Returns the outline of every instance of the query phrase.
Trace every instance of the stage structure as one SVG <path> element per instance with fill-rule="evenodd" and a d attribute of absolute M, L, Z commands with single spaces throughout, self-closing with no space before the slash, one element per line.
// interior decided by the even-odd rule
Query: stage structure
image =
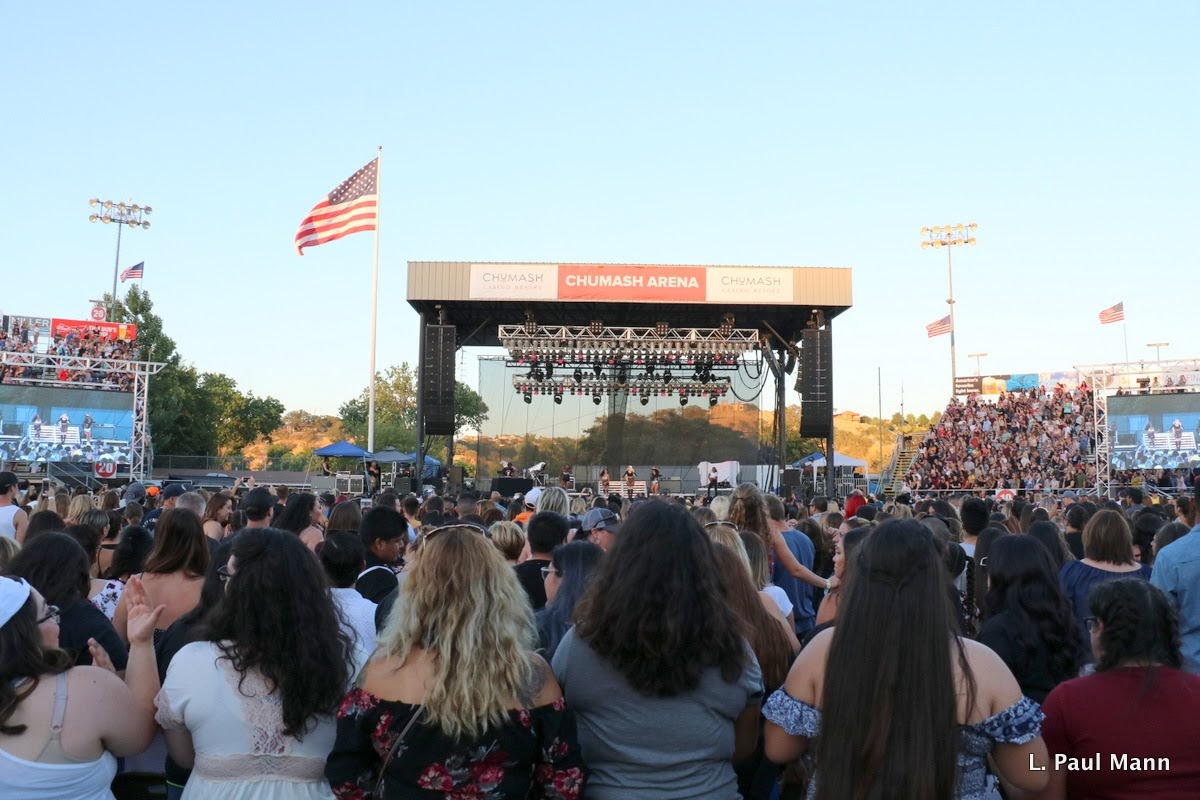
<path fill-rule="evenodd" d="M 609 460 L 617 464 L 625 409 L 632 399 L 640 404 L 677 398 L 679 406 L 715 407 L 739 385 L 734 376 L 765 367 L 776 380 L 776 417 L 772 439 L 775 462 L 782 474 L 786 437 L 784 401 L 787 375 L 802 366 L 796 385 L 802 396 L 802 435 L 823 438 L 832 454 L 832 320 L 852 305 L 851 269 L 843 268 L 557 263 L 408 262 L 408 302 L 420 315 L 417 452 L 423 454 L 426 435 L 452 435 L 455 351 L 463 346 L 504 347 L 510 378 L 507 390 L 526 403 L 545 397 L 560 405 L 565 397 L 608 403 Z"/>
<path fill-rule="evenodd" d="M 1126 469 L 1177 469 L 1200 465 L 1197 442 L 1200 437 L 1200 359 L 1192 358 L 1076 366 L 1080 378 L 1092 388 L 1097 476 L 1096 487 L 1099 497 L 1110 497 L 1116 488 L 1113 478 L 1114 464 L 1121 464 Z M 1177 445 L 1162 419 L 1178 419 L 1182 422 Z M 1156 426 L 1147 440 L 1145 425 Z M 1144 457 L 1140 450 L 1150 457 L 1145 463 L 1136 459 Z M 1135 453 L 1135 460 L 1129 460 L 1125 453 Z"/>
<path fill-rule="evenodd" d="M 167 365 L 158 362 L 59 355 L 50 353 L 0 351 L 0 401 L 7 391 L 16 392 L 25 389 L 40 388 L 73 393 L 82 392 L 90 394 L 98 401 L 117 397 L 130 399 L 132 415 L 131 433 L 128 443 L 131 480 L 145 480 L 150 474 L 150 440 L 147 408 L 149 379 Z M 114 391 L 105 376 L 129 376 L 132 381 L 129 391 Z M 84 373 L 91 376 L 91 380 L 62 381 L 57 378 L 63 372 L 77 374 Z M 45 430 L 53 441 L 55 427 L 53 420 L 46 419 Z M 72 420 L 73 440 L 79 442 L 78 421 Z M 11 377 L 19 372 L 20 378 Z"/>

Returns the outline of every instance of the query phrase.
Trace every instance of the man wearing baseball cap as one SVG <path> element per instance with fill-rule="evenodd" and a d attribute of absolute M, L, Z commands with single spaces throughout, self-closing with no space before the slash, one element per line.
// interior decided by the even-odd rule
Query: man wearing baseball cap
<path fill-rule="evenodd" d="M 585 514 L 581 523 L 581 529 L 589 541 L 597 545 L 607 552 L 612 546 L 620 527 L 620 519 L 614 512 L 607 508 L 593 508 Z"/>
<path fill-rule="evenodd" d="M 240 502 L 240 510 L 245 512 L 247 521 L 246 528 L 269 528 L 272 520 L 272 514 L 277 498 L 265 487 L 256 487 L 247 492 Z"/>
<path fill-rule="evenodd" d="M 191 490 L 189 485 L 177 483 L 164 487 L 161 491 L 162 505 L 143 517 L 143 526 L 152 531 L 155 524 L 158 518 L 164 510 L 175 508 L 178 497 Z"/>
<path fill-rule="evenodd" d="M 0 474 L 0 536 L 16 539 L 19 544 L 24 544 L 25 530 L 29 520 L 25 511 L 16 504 L 19 482 L 15 473 L 3 470 Z"/>

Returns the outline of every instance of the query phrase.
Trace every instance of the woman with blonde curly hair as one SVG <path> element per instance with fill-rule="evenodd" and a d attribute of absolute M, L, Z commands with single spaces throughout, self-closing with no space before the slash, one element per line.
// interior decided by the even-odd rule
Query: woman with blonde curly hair
<path fill-rule="evenodd" d="M 515 566 L 519 560 L 526 543 L 526 538 L 520 526 L 514 522 L 501 521 L 493 524 L 488 529 L 493 544 L 502 554 L 510 566 Z"/>
<path fill-rule="evenodd" d="M 729 519 L 739 531 L 753 533 L 761 537 L 767 549 L 769 557 L 768 563 L 772 570 L 776 560 L 792 576 L 814 587 L 828 591 L 836 584 L 836 579 L 824 578 L 801 564 L 788 547 L 782 533 L 771 528 L 765 500 L 760 490 L 754 484 L 744 483 L 737 487 L 732 496 Z"/>
<path fill-rule="evenodd" d="M 397 798 L 435 792 L 442 796 L 486 796 L 493 798 L 555 797 L 573 799 L 582 795 L 584 773 L 571 712 L 566 710 L 559 685 L 544 660 L 533 652 L 537 639 L 532 611 L 518 579 L 497 548 L 474 525 L 458 524 L 434 527 L 421 535 L 420 558 L 402 586 L 394 611 L 379 638 L 380 645 L 355 688 L 346 697 L 340 708 L 336 743 L 327 761 L 326 776 L 337 798 L 372 796 Z"/>

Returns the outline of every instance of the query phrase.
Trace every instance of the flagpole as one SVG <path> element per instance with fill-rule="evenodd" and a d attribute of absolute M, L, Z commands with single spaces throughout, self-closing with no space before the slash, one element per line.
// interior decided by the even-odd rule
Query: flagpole
<path fill-rule="evenodd" d="M 379 146 L 376 162 L 376 210 L 371 309 L 369 369 L 368 435 L 367 450 L 373 453 L 374 447 L 376 384 L 376 345 L 379 266 L 380 231 L 381 177 L 382 146 Z"/>
<path fill-rule="evenodd" d="M 1125 354 L 1125 359 L 1126 363 L 1129 363 L 1128 345 L 1127 330 L 1127 324 L 1123 317 L 1122 319 Z"/>

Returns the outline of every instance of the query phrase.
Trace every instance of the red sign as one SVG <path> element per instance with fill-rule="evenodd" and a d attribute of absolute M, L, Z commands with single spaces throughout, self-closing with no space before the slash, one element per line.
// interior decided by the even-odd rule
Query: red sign
<path fill-rule="evenodd" d="M 706 299 L 706 270 L 702 268 L 681 266 L 620 265 L 560 264 L 558 268 L 558 299 L 563 300 L 617 300 L 633 302 L 691 301 L 701 302 Z"/>
<path fill-rule="evenodd" d="M 106 321 L 106 309 L 102 306 L 94 306 L 91 310 L 90 316 L 91 320 L 101 322 Z"/>
<path fill-rule="evenodd" d="M 101 479 L 109 479 L 115 476 L 117 469 L 116 463 L 112 461 L 99 461 L 94 464 L 94 471 L 96 476 Z"/>
<path fill-rule="evenodd" d="M 996 493 L 996 497 L 997 501 L 1006 502 L 1012 502 L 1016 497 L 1016 493 L 1011 489 L 999 489 Z"/>
<path fill-rule="evenodd" d="M 70 335 L 80 338 L 89 337 L 117 341 L 133 341 L 136 337 L 136 325 L 132 324 L 85 320 L 55 319 L 51 320 L 50 330 L 53 337 L 64 337 Z"/>

